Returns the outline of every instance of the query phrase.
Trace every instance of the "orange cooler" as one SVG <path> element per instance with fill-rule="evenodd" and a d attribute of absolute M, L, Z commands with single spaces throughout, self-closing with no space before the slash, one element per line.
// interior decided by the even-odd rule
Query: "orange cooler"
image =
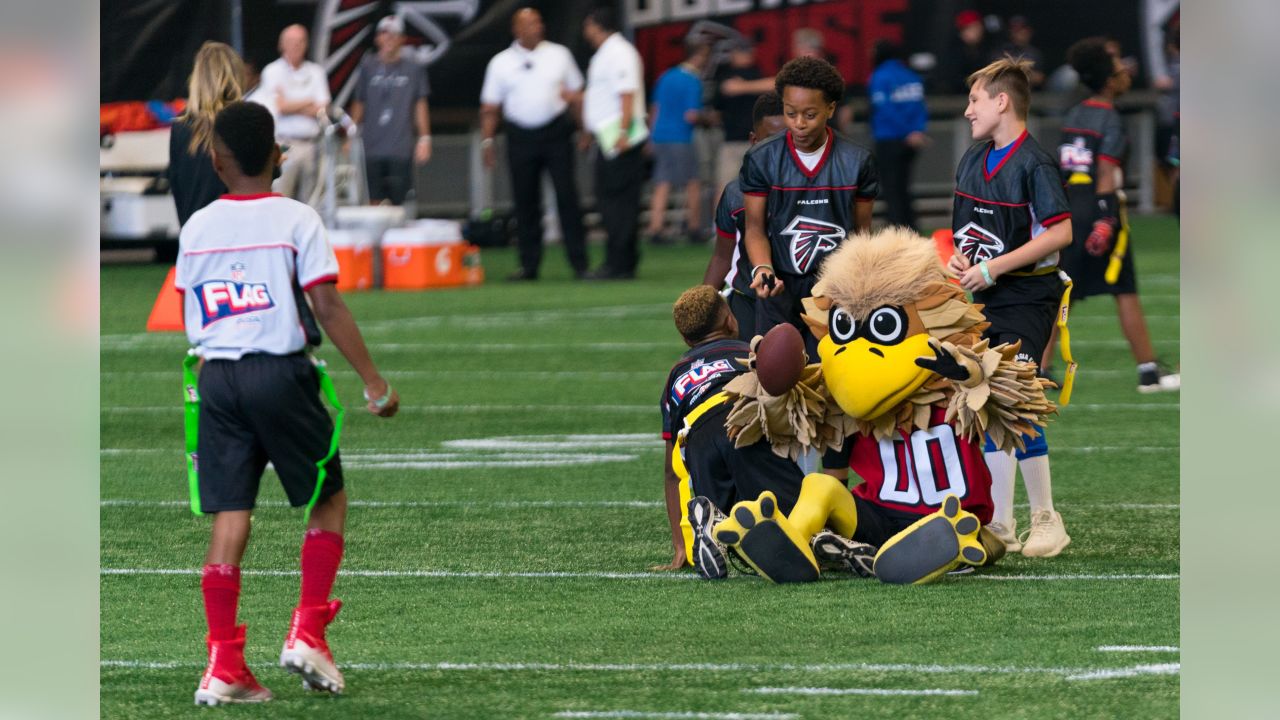
<path fill-rule="evenodd" d="M 374 272 L 374 237 L 367 230 L 351 229 L 336 229 L 328 231 L 329 240 L 339 264 L 339 276 L 336 289 L 343 292 L 373 288 Z"/>
<path fill-rule="evenodd" d="M 462 240 L 461 225 L 455 221 L 435 220 L 421 220 L 408 227 L 390 229 L 382 237 L 382 249 L 384 280 L 383 285 L 385 289 L 416 290 L 477 284 L 483 281 L 483 269 L 480 264 L 479 249 Z"/>

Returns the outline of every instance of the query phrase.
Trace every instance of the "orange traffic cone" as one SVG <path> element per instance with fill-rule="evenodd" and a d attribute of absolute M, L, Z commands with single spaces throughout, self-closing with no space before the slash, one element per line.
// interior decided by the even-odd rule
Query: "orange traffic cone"
<path fill-rule="evenodd" d="M 183 318 L 183 295 L 177 291 L 175 284 L 176 267 L 170 269 L 155 301 L 146 325 L 146 331 L 151 332 L 180 331 L 185 330 Z"/>

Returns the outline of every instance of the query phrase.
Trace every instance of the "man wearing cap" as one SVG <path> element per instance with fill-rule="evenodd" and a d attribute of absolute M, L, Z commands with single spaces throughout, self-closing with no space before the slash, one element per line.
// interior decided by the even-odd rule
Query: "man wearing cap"
<path fill-rule="evenodd" d="M 970 9 L 959 12 L 953 20 L 958 34 L 953 37 L 947 60 L 939 69 L 942 74 L 940 91 L 948 94 L 967 95 L 969 90 L 967 80 L 970 74 L 988 64 L 991 54 L 982 18 L 978 12 Z"/>
<path fill-rule="evenodd" d="M 402 205 L 409 190 L 413 188 L 414 166 L 425 164 L 431 157 L 431 143 L 428 100 L 429 88 L 426 70 L 411 54 L 403 52 L 404 40 L 403 22 L 398 16 L 386 16 L 377 23 L 375 42 L 377 52 L 365 56 L 359 66 L 350 112 L 363 138 L 366 170 L 371 202 L 386 202 Z"/>
<path fill-rule="evenodd" d="M 304 26 L 295 24 L 284 28 L 279 37 L 280 57 L 263 68 L 260 80 L 261 96 L 269 103 L 268 107 L 275 117 L 277 141 L 284 147 L 286 156 L 281 168 L 281 177 L 272 185 L 275 192 L 308 203 L 317 183 L 317 162 L 316 143 L 320 130 L 317 115 L 325 110 L 331 99 L 327 76 L 321 65 L 305 60 L 308 44 L 308 32 Z"/>
<path fill-rule="evenodd" d="M 491 169 L 496 161 L 494 142 L 500 114 L 506 125 L 506 145 L 517 225 L 520 266 L 508 279 L 514 281 L 537 280 L 542 252 L 542 173 L 545 168 L 555 189 L 557 208 L 566 255 L 575 277 L 582 277 L 587 269 L 585 238 L 575 180 L 573 138 L 577 126 L 568 109 L 580 103 L 584 79 L 567 47 L 544 40 L 545 27 L 539 11 L 528 7 L 519 9 L 512 17 L 513 43 L 489 61 L 480 95 L 483 161 Z"/>

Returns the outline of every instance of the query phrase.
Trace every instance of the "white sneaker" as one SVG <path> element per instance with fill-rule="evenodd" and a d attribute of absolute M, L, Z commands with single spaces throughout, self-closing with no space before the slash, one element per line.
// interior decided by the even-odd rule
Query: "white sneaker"
<path fill-rule="evenodd" d="M 324 690 L 334 694 L 341 694 L 345 687 L 344 678 L 334 661 L 324 637 L 324 629 L 333 620 L 341 606 L 341 601 L 331 600 L 327 605 L 307 608 L 296 608 L 290 626 L 290 630 L 280 656 L 280 665 L 289 671 L 302 675 L 305 687 L 314 690 Z"/>
<path fill-rule="evenodd" d="M 1032 512 L 1031 529 L 1022 540 L 1022 555 L 1030 557 L 1052 557 L 1058 555 L 1070 542 L 1070 538 L 1067 534 L 1060 514 L 1056 511 L 1042 510 L 1036 510 Z"/>
<path fill-rule="evenodd" d="M 1162 368 L 1139 373 L 1138 391 L 1145 394 L 1176 391 L 1180 391 L 1180 373 L 1168 373 Z"/>
<path fill-rule="evenodd" d="M 1011 525 L 1006 528 L 1003 524 L 996 522 L 989 523 L 985 528 L 1003 542 L 1008 553 L 1017 553 L 1022 551 L 1023 547 L 1017 536 L 1016 531 L 1017 524 L 1016 519 L 1011 521 Z"/>

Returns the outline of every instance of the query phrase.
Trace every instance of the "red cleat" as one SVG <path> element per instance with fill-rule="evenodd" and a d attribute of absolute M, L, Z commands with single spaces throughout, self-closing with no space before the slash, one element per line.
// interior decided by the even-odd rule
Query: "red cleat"
<path fill-rule="evenodd" d="M 325 640 L 325 628 L 335 618 L 341 607 L 341 600 L 334 599 L 325 605 L 295 608 L 288 635 L 280 656 L 280 664 L 291 672 L 301 674 L 305 686 L 315 690 L 324 690 L 336 695 L 343 692 L 345 685 L 343 677 L 336 665 Z"/>
<path fill-rule="evenodd" d="M 218 641 L 207 640 L 209 655 L 209 664 L 194 695 L 195 704 L 212 706 L 229 703 L 260 703 L 272 700 L 272 693 L 258 682 L 244 661 L 244 652 L 246 625 L 236 627 L 236 636 L 234 640 Z"/>

